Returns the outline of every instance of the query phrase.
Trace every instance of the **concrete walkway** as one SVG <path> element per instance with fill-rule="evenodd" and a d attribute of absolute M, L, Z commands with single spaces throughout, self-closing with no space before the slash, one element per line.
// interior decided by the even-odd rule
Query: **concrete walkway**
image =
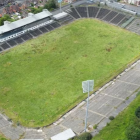
<path fill-rule="evenodd" d="M 89 129 L 92 133 L 93 136 L 97 134 L 103 127 L 105 127 L 108 122 L 110 122 L 109 117 L 109 116 L 113 116 L 115 117 L 134 100 L 138 91 L 140 87 L 140 61 L 137 61 L 137 62 L 127 69 L 122 73 L 115 79 L 107 84 L 96 92 L 96 94 L 92 94 L 90 97 L 89 108 L 88 123 Z M 84 101 L 79 104 L 79 105 L 64 116 L 52 125 L 51 126 L 38 129 L 33 129 L 25 128 L 20 126 L 16 126 L 16 127 L 12 125 L 12 122 L 9 122 L 7 117 L 1 114 L 0 115 L 0 132 L 1 132 L 8 138 L 12 140 L 17 140 L 21 138 L 30 139 L 44 139 L 48 140 L 51 137 L 69 128 L 70 128 L 77 134 L 79 134 L 83 132 L 84 128 L 84 123 L 86 108 L 86 102 Z M 96 123 L 98 126 L 96 130 L 93 130 L 93 127 Z"/>

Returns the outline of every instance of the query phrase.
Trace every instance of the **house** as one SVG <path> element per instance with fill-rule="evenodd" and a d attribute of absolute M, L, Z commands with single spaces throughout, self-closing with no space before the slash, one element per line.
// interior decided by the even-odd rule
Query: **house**
<path fill-rule="evenodd" d="M 11 3 L 15 1 L 16 0 L 0 0 L 0 7 L 8 4 L 9 3 Z"/>
<path fill-rule="evenodd" d="M 133 4 L 137 6 L 140 6 L 140 0 L 124 0 L 124 2 L 131 4 Z"/>
<path fill-rule="evenodd" d="M 18 3 L 14 5 L 11 5 L 8 7 L 3 8 L 3 10 L 2 15 L 7 14 L 11 15 L 12 14 L 18 12 L 18 13 L 22 11 L 22 10 L 26 8 L 25 4 L 23 3 L 24 4 Z"/>
<path fill-rule="evenodd" d="M 77 1 L 75 0 L 64 0 L 65 3 L 71 3 Z"/>

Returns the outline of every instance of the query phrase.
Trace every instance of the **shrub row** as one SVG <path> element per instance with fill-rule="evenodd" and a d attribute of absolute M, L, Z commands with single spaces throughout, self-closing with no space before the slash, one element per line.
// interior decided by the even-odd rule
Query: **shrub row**
<path fill-rule="evenodd" d="M 135 113 L 135 117 L 132 124 L 129 125 L 126 130 L 126 135 L 128 140 L 140 140 L 140 106 L 136 109 Z"/>

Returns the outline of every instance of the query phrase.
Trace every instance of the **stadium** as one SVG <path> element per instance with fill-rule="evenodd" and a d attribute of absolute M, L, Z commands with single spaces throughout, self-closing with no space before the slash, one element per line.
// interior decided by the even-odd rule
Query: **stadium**
<path fill-rule="evenodd" d="M 95 87 L 94 91 L 99 91 L 102 86 L 114 78 L 139 58 L 140 20 L 132 15 L 115 10 L 103 7 L 91 6 L 78 6 L 76 7 L 72 7 L 57 15 L 54 15 L 45 9 L 40 13 L 34 15 L 30 13 L 27 18 L 12 23 L 6 22 L 4 25 L 0 27 L 0 50 L 1 54 L 0 63 L 1 67 L 0 72 L 1 73 L 0 86 L 1 91 L 0 96 L 0 111 L 7 115 L 9 122 L 17 125 L 16 129 L 9 127 L 2 129 L 2 133 L 14 140 L 19 139 L 21 135 L 25 138 L 36 138 L 40 139 L 44 138 L 48 139 L 54 135 L 65 130 L 70 127 L 77 135 L 84 131 L 84 125 L 83 125 L 85 110 L 85 100 L 87 95 L 82 93 L 81 82 L 89 78 L 91 79 L 95 79 Z M 88 121 L 88 126 L 97 124 L 103 120 L 106 121 L 114 108 L 121 106 L 124 100 L 132 95 L 139 87 L 139 82 L 130 86 L 125 82 L 121 84 L 117 81 L 117 86 L 122 85 L 127 89 L 123 95 L 123 89 L 114 86 L 114 90 L 119 89 L 118 93 L 114 96 L 111 92 L 108 97 L 104 94 L 100 94 L 92 99 L 95 103 L 95 104 L 90 105 L 90 110 Z M 73 115 L 69 115 L 76 107 L 80 104 L 80 110 L 75 111 Z M 12 125 L 1 119 L 0 122 L 0 126 L 4 124 Z M 106 104 L 101 105 L 98 103 L 106 101 Z M 37 129 L 25 129 L 25 127 L 33 128 Z M 139 74 L 135 73 L 139 79 Z M 100 107 L 98 109 L 96 103 Z M 72 119 L 76 117 L 76 121 Z M 7 129 L 9 133 L 5 133 Z"/>

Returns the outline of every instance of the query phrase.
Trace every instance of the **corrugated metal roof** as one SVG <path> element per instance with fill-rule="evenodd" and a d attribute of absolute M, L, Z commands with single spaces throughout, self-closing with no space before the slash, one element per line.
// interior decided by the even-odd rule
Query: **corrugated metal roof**
<path fill-rule="evenodd" d="M 51 140 L 67 140 L 74 137 L 75 135 L 75 133 L 70 129 L 68 129 L 64 131 L 52 137 L 51 136 Z"/>
<path fill-rule="evenodd" d="M 7 32 L 12 30 L 26 25 L 31 23 L 42 19 L 48 17 L 52 15 L 52 13 L 51 13 L 46 9 L 43 10 L 43 11 L 37 14 L 35 14 L 31 16 L 25 18 L 14 22 L 9 23 L 11 24 L 5 24 L 7 25 L 0 26 L 0 34 Z"/>
<path fill-rule="evenodd" d="M 62 12 L 60 13 L 59 13 L 53 16 L 55 19 L 60 19 L 68 15 L 66 12 Z"/>

